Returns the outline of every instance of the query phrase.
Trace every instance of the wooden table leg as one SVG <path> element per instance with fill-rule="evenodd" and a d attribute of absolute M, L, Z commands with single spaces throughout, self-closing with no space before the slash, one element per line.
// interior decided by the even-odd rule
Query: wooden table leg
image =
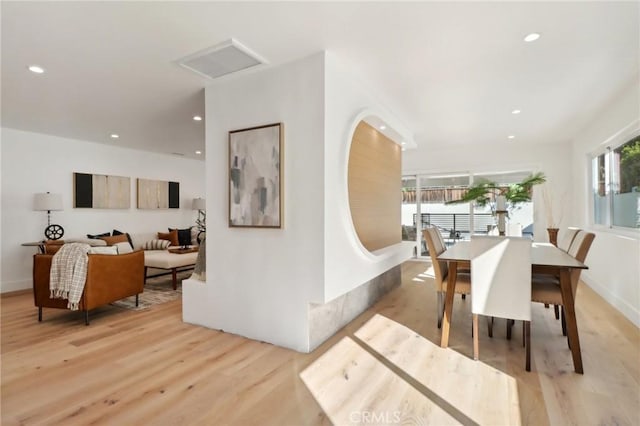
<path fill-rule="evenodd" d="M 176 290 L 177 288 L 177 268 L 172 268 L 172 278 L 173 290 Z"/>
<path fill-rule="evenodd" d="M 581 356 L 581 352 L 575 310 L 574 299 L 571 287 L 570 269 L 564 268 L 560 272 L 560 283 L 565 316 L 566 317 L 567 333 L 574 363 L 574 368 L 576 373 L 583 374 L 583 368 Z"/>
<path fill-rule="evenodd" d="M 445 298 L 444 316 L 442 324 L 441 347 L 445 348 L 448 347 L 449 334 L 450 324 L 452 316 L 452 309 L 454 300 L 455 284 L 457 277 L 457 262 L 452 261 L 449 262 L 447 286 L 447 290 Z"/>
<path fill-rule="evenodd" d="M 473 342 L 473 354 L 474 360 L 478 360 L 479 358 L 479 335 L 478 318 L 478 314 L 473 314 L 472 317 Z"/>

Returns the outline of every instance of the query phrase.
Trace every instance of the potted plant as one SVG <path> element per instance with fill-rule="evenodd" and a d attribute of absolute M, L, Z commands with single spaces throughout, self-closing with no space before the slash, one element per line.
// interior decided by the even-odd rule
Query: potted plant
<path fill-rule="evenodd" d="M 538 172 L 527 177 L 519 183 L 512 184 L 508 186 L 500 185 L 493 181 L 483 180 L 473 184 L 461 198 L 457 200 L 447 202 L 446 204 L 451 204 L 473 202 L 477 205 L 483 207 L 489 204 L 493 214 L 498 216 L 498 227 L 500 235 L 504 235 L 505 227 L 504 220 L 510 210 L 514 209 L 518 204 L 531 201 L 532 191 L 533 186 L 544 183 L 546 180 L 544 173 Z"/>

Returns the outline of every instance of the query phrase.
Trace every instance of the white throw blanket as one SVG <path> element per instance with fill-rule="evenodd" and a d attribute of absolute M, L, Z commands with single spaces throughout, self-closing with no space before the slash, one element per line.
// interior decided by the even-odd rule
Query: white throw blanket
<path fill-rule="evenodd" d="M 50 298 L 68 299 L 68 303 L 67 307 L 71 310 L 78 310 L 86 279 L 88 259 L 87 254 L 90 248 L 89 244 L 77 243 L 72 243 L 68 244 L 64 244 L 53 257 L 50 272 Z"/>

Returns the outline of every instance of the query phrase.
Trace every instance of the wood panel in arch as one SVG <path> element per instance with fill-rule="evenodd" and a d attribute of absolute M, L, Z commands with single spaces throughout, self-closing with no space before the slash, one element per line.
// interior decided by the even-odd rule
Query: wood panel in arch
<path fill-rule="evenodd" d="M 401 147 L 368 124 L 362 121 L 357 127 L 354 133 L 349 155 L 348 168 L 348 186 L 350 210 L 353 222 L 357 235 L 364 247 L 371 251 L 377 250 L 401 242 L 401 205 L 402 201 L 401 186 Z"/>

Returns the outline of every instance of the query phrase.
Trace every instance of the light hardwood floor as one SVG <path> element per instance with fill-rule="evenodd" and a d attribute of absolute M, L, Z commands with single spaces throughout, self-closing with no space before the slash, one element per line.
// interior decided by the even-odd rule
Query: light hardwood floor
<path fill-rule="evenodd" d="M 362 414 L 391 402 L 414 416 L 415 424 L 441 423 L 481 424 L 515 408 L 523 424 L 538 425 L 640 424 L 640 331 L 585 285 L 578 289 L 577 308 L 585 375 L 574 374 L 570 353 L 552 310 L 534 304 L 532 327 L 532 373 L 524 371 L 524 350 L 521 345 L 521 326 L 516 326 L 513 340 L 506 341 L 504 322 L 497 319 L 493 339 L 481 328 L 479 362 L 472 361 L 470 301 L 456 296 L 449 349 L 438 349 L 439 331 L 436 327 L 435 298 L 432 279 L 425 275 L 429 263 L 407 262 L 403 265 L 403 284 L 310 354 L 302 354 L 245 338 L 182 323 L 180 300 L 137 312 L 107 306 L 94 312 L 89 327 L 84 326 L 80 315 L 49 309 L 44 310 L 44 321 L 39 323 L 30 292 L 1 297 L 1 425 L 28 424 L 148 424 L 313 425 L 372 420 Z M 496 404 L 481 404 L 463 395 L 495 397 Z M 496 387 L 496 376 L 506 386 L 513 382 L 517 397 Z M 397 417 L 376 418 L 392 425 Z"/>

